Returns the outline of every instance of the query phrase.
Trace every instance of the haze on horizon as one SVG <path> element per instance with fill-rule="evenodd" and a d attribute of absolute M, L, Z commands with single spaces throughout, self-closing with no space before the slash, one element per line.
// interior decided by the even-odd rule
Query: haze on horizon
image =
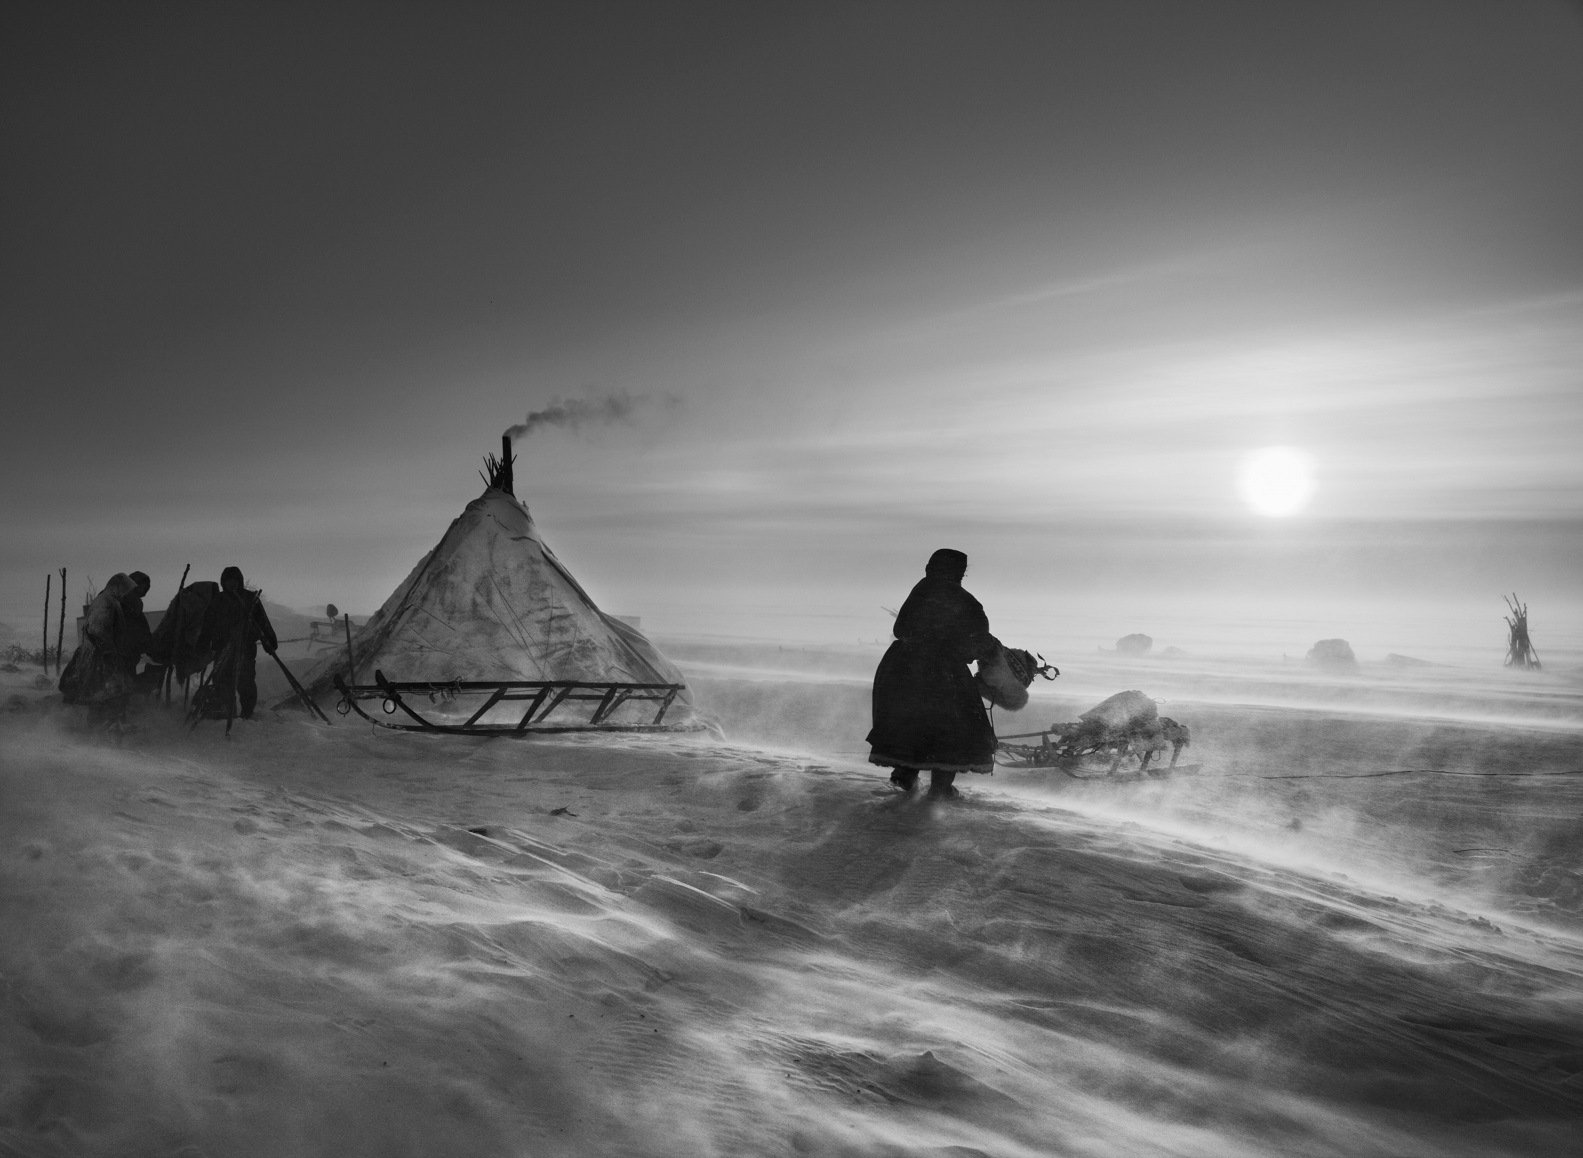
<path fill-rule="evenodd" d="M 562 400 L 636 399 L 617 421 L 535 429 L 518 442 L 517 487 L 554 548 L 607 610 L 641 615 L 650 629 L 833 638 L 877 635 L 934 546 L 964 548 L 993 623 L 1055 634 L 1081 610 L 1098 631 L 1247 613 L 1334 626 L 1411 611 L 1421 630 L 1500 643 L 1500 591 L 1520 590 L 1545 642 L 1583 646 L 1583 139 L 1583 22 L 1575 5 L 1507 4 L 597 4 L 426 8 L 10 5 L 0 17 L 5 153 L 0 370 L 6 383 L 0 619 L 29 634 L 45 573 L 67 565 L 75 602 L 87 577 L 145 569 L 162 607 L 188 561 L 203 578 L 234 562 L 277 603 L 373 609 L 480 489 L 475 469 L 506 428 Z M 1268 446 L 1295 446 L 1313 462 L 1313 497 L 1285 518 L 1260 516 L 1237 493 L 1245 456 Z"/>

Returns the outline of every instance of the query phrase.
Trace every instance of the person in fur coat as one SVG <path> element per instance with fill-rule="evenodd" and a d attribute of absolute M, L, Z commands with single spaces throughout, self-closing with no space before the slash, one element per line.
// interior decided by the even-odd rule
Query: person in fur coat
<path fill-rule="evenodd" d="M 91 602 L 83 629 L 83 639 L 62 674 L 58 685 L 66 703 L 88 705 L 92 722 L 111 724 L 121 722 L 125 717 L 131 694 L 137 689 L 134 676 L 136 665 L 148 635 L 147 622 L 142 613 L 140 585 L 125 573 L 116 573 Z"/>
<path fill-rule="evenodd" d="M 872 728 L 868 735 L 871 763 L 892 768 L 891 783 L 904 791 L 914 791 L 921 770 L 931 771 L 930 797 L 957 797 L 953 782 L 957 772 L 991 772 L 996 744 L 994 731 L 968 664 L 997 648 L 981 603 L 962 587 L 968 559 L 961 551 L 940 548 L 929 559 L 924 578 L 916 584 L 895 617 L 894 639 L 875 672 L 872 697 Z"/>

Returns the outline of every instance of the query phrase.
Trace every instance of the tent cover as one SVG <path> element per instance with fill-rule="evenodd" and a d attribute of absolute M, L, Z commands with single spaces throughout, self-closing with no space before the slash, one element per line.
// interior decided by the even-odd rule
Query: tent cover
<path fill-rule="evenodd" d="M 354 684 L 373 685 L 377 669 L 390 681 L 507 681 L 566 680 L 652 684 L 683 684 L 683 675 L 637 629 L 601 611 L 542 539 L 526 506 L 507 490 L 492 486 L 467 506 L 441 539 L 353 638 Z M 333 676 L 347 674 L 348 658 L 344 650 L 330 653 L 303 680 L 313 696 L 334 694 Z M 667 724 L 685 725 L 696 720 L 689 693 L 683 690 L 664 717 Z M 633 704 L 628 715 L 653 717 L 654 704 Z"/>

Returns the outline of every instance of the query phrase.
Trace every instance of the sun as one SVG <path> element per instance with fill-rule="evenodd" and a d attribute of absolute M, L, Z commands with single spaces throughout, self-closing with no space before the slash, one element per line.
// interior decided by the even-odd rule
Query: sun
<path fill-rule="evenodd" d="M 1284 446 L 1273 446 L 1250 452 L 1243 461 L 1238 480 L 1240 493 L 1251 509 L 1259 514 L 1270 517 L 1286 517 L 1295 514 L 1305 506 L 1316 489 L 1312 458 L 1301 450 Z"/>

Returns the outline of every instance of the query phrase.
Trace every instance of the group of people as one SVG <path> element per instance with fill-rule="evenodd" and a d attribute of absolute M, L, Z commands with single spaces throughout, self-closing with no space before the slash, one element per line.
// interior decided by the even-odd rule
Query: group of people
<path fill-rule="evenodd" d="M 209 668 L 210 674 L 200 687 L 196 708 L 210 718 L 251 717 L 257 704 L 256 659 L 259 646 L 272 656 L 279 641 L 257 591 L 247 590 L 239 567 L 224 568 L 219 582 L 197 581 L 184 585 L 172 599 L 157 627 L 151 630 L 142 602 L 150 590 L 150 577 L 139 571 L 115 574 L 89 604 L 80 642 L 58 684 L 66 702 L 87 705 L 92 722 L 114 725 L 125 721 L 133 696 L 159 691 L 168 671 L 182 681 Z"/>
<path fill-rule="evenodd" d="M 929 558 L 925 573 L 895 616 L 894 640 L 879 664 L 873 686 L 870 763 L 891 768 L 890 782 L 903 793 L 915 791 L 922 771 L 930 771 L 929 797 L 948 798 L 960 795 L 953 782 L 958 772 L 991 772 L 997 740 L 969 663 L 988 659 L 998 647 L 981 604 L 962 587 L 968 559 L 960 550 L 940 549 Z M 68 703 L 87 704 L 93 717 L 108 724 L 124 720 L 132 695 L 159 690 L 168 670 L 181 680 L 214 665 L 201 691 L 197 708 L 206 716 L 251 718 L 257 702 L 256 659 L 259 646 L 273 656 L 279 639 L 256 591 L 247 590 L 239 567 L 225 567 L 219 582 L 199 581 L 182 586 L 154 631 L 142 607 L 151 582 L 144 572 L 116 573 L 92 601 L 83 629 L 83 639 L 60 678 L 60 689 Z"/>

